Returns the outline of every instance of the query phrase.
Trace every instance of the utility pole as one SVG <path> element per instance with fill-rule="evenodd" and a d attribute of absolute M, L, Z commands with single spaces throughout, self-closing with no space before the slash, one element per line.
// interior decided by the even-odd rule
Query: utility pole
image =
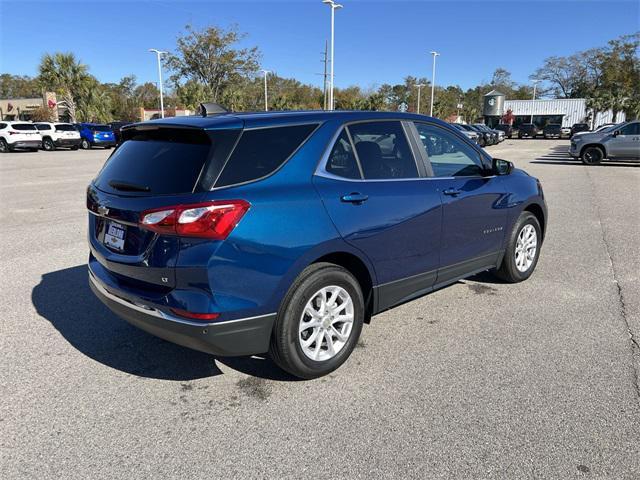
<path fill-rule="evenodd" d="M 327 111 L 327 72 L 328 50 L 328 42 L 329 41 L 325 40 L 325 49 L 323 53 L 324 70 L 323 77 L 323 109 Z"/>
<path fill-rule="evenodd" d="M 331 10 L 331 56 L 330 77 L 329 100 L 329 110 L 334 110 L 334 66 L 335 62 L 334 51 L 334 38 L 335 10 L 338 9 L 343 8 L 343 6 L 334 2 L 334 0 L 323 0 L 323 4 L 324 3 L 330 6 Z"/>
<path fill-rule="evenodd" d="M 268 104 L 267 85 L 267 77 L 268 73 L 272 73 L 270 71 L 266 70 L 260 70 L 263 72 L 264 76 L 264 97 L 265 107 L 265 111 L 268 111 Z"/>
<path fill-rule="evenodd" d="M 417 84 L 414 86 L 416 86 L 418 90 L 417 97 L 417 114 L 420 114 L 420 110 L 421 94 L 421 88 L 425 86 L 425 84 Z"/>
<path fill-rule="evenodd" d="M 161 55 L 167 53 L 167 52 L 154 49 L 149 49 L 150 52 L 156 53 L 157 57 L 158 68 L 159 82 L 160 100 L 160 104 L 161 118 L 164 118 L 163 92 L 162 74 L 161 63 Z"/>
<path fill-rule="evenodd" d="M 433 116 L 434 99 L 435 77 L 436 57 L 440 55 L 439 53 L 435 51 L 431 51 L 430 53 L 432 54 L 433 58 L 432 76 L 431 95 L 430 116 Z"/>
<path fill-rule="evenodd" d="M 537 84 L 540 80 L 536 79 L 534 80 L 533 81 L 534 84 L 533 89 L 533 93 L 532 100 L 535 100 Z M 534 115 L 533 113 L 535 104 L 532 101 L 532 107 L 531 122 L 529 123 L 534 123 L 533 121 Z"/>

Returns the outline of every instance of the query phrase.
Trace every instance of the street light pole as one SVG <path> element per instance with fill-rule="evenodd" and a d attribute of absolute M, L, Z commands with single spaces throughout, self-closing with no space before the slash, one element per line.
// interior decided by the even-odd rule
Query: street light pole
<path fill-rule="evenodd" d="M 343 6 L 334 2 L 334 0 L 323 0 L 323 2 L 331 7 L 331 48 L 330 46 L 331 54 L 330 83 L 329 94 L 329 101 L 328 110 L 334 110 L 334 24 L 335 10 L 338 9 L 343 8 Z"/>
<path fill-rule="evenodd" d="M 163 91 L 162 73 L 161 64 L 161 55 L 167 53 L 167 52 L 154 49 L 149 49 L 150 52 L 156 53 L 158 66 L 159 84 L 160 98 L 160 102 L 161 118 L 164 118 Z"/>
<path fill-rule="evenodd" d="M 268 105 L 267 86 L 267 75 L 272 72 L 263 69 L 262 71 L 264 75 L 264 95 L 265 107 L 265 111 L 268 111 Z"/>
<path fill-rule="evenodd" d="M 418 90 L 417 107 L 417 114 L 420 114 L 420 110 L 421 92 L 421 88 L 426 85 L 424 84 L 418 84 L 414 85 L 416 86 Z"/>
<path fill-rule="evenodd" d="M 541 80 L 534 80 L 533 82 L 534 86 L 533 87 L 533 93 L 532 100 L 535 100 L 536 94 L 537 83 Z M 533 114 L 534 108 L 535 103 L 532 103 L 532 107 L 531 122 L 529 122 L 533 124 L 534 112 Z"/>
<path fill-rule="evenodd" d="M 432 75 L 431 96 L 430 116 L 433 116 L 434 98 L 435 79 L 436 57 L 440 55 L 439 53 L 435 51 L 431 51 L 430 53 L 432 54 L 433 58 Z"/>

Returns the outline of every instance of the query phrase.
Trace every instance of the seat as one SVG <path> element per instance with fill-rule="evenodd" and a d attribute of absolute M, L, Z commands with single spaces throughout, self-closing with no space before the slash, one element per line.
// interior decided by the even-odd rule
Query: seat
<path fill-rule="evenodd" d="M 355 146 L 363 171 L 365 179 L 379 179 L 388 178 L 389 174 L 386 170 L 383 160 L 382 152 L 380 147 L 377 143 L 370 141 L 359 141 Z"/>

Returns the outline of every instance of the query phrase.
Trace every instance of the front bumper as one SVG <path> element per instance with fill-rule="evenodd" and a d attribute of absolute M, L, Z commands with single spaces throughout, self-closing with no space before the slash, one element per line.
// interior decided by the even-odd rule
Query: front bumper
<path fill-rule="evenodd" d="M 579 158 L 580 154 L 579 155 L 580 149 L 580 148 L 576 143 L 572 142 L 571 141 L 569 152 L 570 156 L 574 158 Z"/>
<path fill-rule="evenodd" d="M 42 144 L 43 143 L 39 140 L 27 140 L 23 141 L 17 141 L 13 143 L 10 143 L 9 146 L 11 149 L 20 148 L 40 148 Z"/>
<path fill-rule="evenodd" d="M 242 356 L 264 353 L 268 351 L 271 334 L 276 315 L 275 313 L 256 317 L 210 323 L 190 321 L 146 305 L 136 304 L 119 296 L 114 292 L 109 291 L 89 270 L 89 281 L 92 291 L 111 311 L 131 324 L 153 335 L 168 341 L 196 350 L 220 356 Z"/>

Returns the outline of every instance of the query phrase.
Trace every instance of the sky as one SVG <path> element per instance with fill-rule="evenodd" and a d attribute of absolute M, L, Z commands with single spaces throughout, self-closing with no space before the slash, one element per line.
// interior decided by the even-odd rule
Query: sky
<path fill-rule="evenodd" d="M 490 80 L 494 69 L 501 67 L 510 71 L 515 82 L 527 83 L 531 74 L 548 56 L 564 56 L 586 49 L 605 45 L 608 40 L 640 30 L 640 1 L 575 0 L 433 1 L 370 1 L 342 0 L 344 8 L 337 11 L 335 17 L 335 85 L 340 88 L 355 85 L 371 89 L 384 83 L 399 83 L 408 75 L 431 78 L 431 50 L 438 50 L 436 84 L 468 88 Z M 150 0 L 117 1 L 21 0 L 0 0 L 0 73 L 35 76 L 42 54 L 57 51 L 73 52 L 101 82 L 116 82 L 125 75 L 134 74 L 139 82 L 157 82 L 157 63 L 149 48 L 173 50 L 178 36 L 189 22 L 198 28 L 214 25 L 228 27 L 235 24 L 246 35 L 242 46 L 258 46 L 262 54 L 262 68 L 318 86 L 322 84 L 322 52 L 330 34 L 330 8 L 319 0 L 280 1 Z"/>

